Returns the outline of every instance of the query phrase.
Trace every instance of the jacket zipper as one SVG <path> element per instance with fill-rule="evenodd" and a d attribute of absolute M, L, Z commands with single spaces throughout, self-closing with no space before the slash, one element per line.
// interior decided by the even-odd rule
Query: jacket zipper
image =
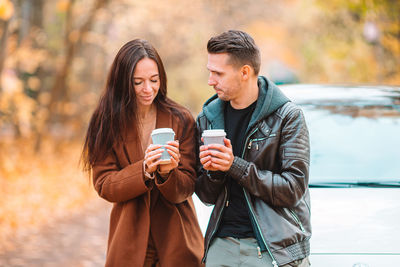
<path fill-rule="evenodd" d="M 265 138 L 251 139 L 250 138 L 249 145 L 246 147 L 249 149 L 251 149 L 253 141 L 254 142 L 256 142 L 261 141 L 267 139 L 267 137 L 263 137 Z M 256 145 L 256 150 L 259 150 L 259 147 L 257 142 Z"/>
<path fill-rule="evenodd" d="M 248 141 L 249 141 L 249 145 L 248 143 L 247 149 L 251 149 L 252 144 L 253 140 L 258 140 L 256 139 L 250 139 L 250 142 L 249 139 L 249 137 L 253 135 L 258 129 L 257 127 L 255 130 L 254 130 L 248 135 L 244 144 L 245 144 L 244 149 L 242 153 L 242 159 L 243 157 L 246 149 L 246 145 Z"/>
<path fill-rule="evenodd" d="M 250 139 L 249 144 L 247 147 L 249 149 L 251 149 L 252 145 L 253 142 L 257 142 L 267 139 L 267 138 L 276 136 L 276 134 L 270 134 L 270 135 L 265 137 L 253 139 Z M 256 148 L 258 151 L 258 144 L 256 144 Z"/>
<path fill-rule="evenodd" d="M 300 220 L 297 215 L 293 210 L 289 209 L 288 209 L 292 216 L 295 221 L 296 221 L 300 228 L 303 233 L 305 232 L 305 230 Z"/>
<path fill-rule="evenodd" d="M 214 235 L 215 235 L 216 231 L 218 228 L 219 223 L 221 218 L 222 213 L 224 209 L 225 205 L 227 205 L 227 188 L 225 184 L 224 189 L 225 191 L 224 198 L 223 202 L 224 204 L 221 209 L 218 215 L 217 219 L 216 226 L 211 234 L 207 244 L 206 246 L 206 250 L 202 261 L 204 263 L 206 259 L 210 244 L 211 240 L 212 240 Z"/>
<path fill-rule="evenodd" d="M 277 262 L 270 249 L 265 240 L 263 235 L 262 234 L 261 229 L 259 225 L 257 220 L 256 219 L 254 212 L 249 202 L 249 200 L 246 194 L 246 192 L 244 188 L 243 189 L 245 195 L 246 201 L 248 205 L 251 215 L 254 219 L 254 221 L 257 227 L 257 229 L 268 252 L 272 260 L 272 263 L 274 267 L 278 267 L 278 266 Z"/>
<path fill-rule="evenodd" d="M 260 236 L 261 236 L 262 241 L 268 252 L 272 260 L 272 264 L 274 267 L 278 267 L 278 266 L 277 262 L 265 240 L 258 222 L 249 200 L 246 193 L 246 190 L 243 188 L 244 195 L 251 215 L 252 216 L 255 223 Z M 242 153 L 242 158 L 244 158 L 244 156 L 246 149 L 246 145 L 249 140 L 249 136 L 250 138 L 258 129 L 257 127 L 255 130 L 250 133 L 246 139 L 244 149 Z M 249 142 L 251 148 L 251 141 L 250 143 Z"/>

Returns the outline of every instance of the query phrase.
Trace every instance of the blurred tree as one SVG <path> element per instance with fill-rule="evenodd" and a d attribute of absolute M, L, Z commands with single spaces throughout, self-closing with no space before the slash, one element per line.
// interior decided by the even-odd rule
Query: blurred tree
<path fill-rule="evenodd" d="M 211 36 L 232 28 L 249 31 L 261 48 L 263 73 L 271 78 L 283 76 L 284 72 L 289 72 L 303 82 L 368 82 L 399 83 L 399 22 L 399 1 L 384 0 L 354 1 L 334 0 L 330 1 L 270 0 L 194 0 L 189 2 L 180 0 L 143 0 L 59 0 L 55 1 L 33 0 L 13 0 L 14 10 L 11 0 L 0 0 L 0 70 L 4 69 L 0 89 L 0 105 L 1 119 L 0 132 L 10 123 L 16 136 L 34 137 L 36 150 L 46 135 L 64 140 L 71 137 L 81 137 L 84 133 L 88 119 L 97 101 L 111 62 L 120 46 L 127 41 L 137 37 L 149 40 L 160 53 L 167 70 L 169 81 L 169 93 L 171 97 L 189 108 L 196 115 L 205 99 L 215 92 L 207 85 L 206 54 L 206 43 Z M 371 41 L 374 32 L 379 34 L 375 41 Z"/>
<path fill-rule="evenodd" d="M 6 54 L 6 50 L 8 38 L 9 28 L 9 22 L 8 20 L 6 21 L 0 21 L 1 34 L 0 39 L 0 78 L 3 70 Z M 2 87 L 0 84 L 0 92 L 2 91 Z"/>
<path fill-rule="evenodd" d="M 325 1 L 316 1 L 319 12 L 313 14 L 312 19 L 298 27 L 302 29 L 300 38 L 304 40 L 301 47 L 305 67 L 303 76 L 311 80 L 316 80 L 328 82 L 336 82 L 381 83 L 398 84 L 400 80 L 399 68 L 400 62 L 400 2 L 395 0 L 359 0 L 351 1 L 339 0 Z"/>
<path fill-rule="evenodd" d="M 85 21 L 78 29 L 74 29 L 73 23 L 74 19 L 72 15 L 75 0 L 70 0 L 66 14 L 66 28 L 64 40 L 64 60 L 61 68 L 57 71 L 55 81 L 50 92 L 50 100 L 48 108 L 49 114 L 48 121 L 51 121 L 61 110 L 56 110 L 57 104 L 67 99 L 67 86 L 66 82 L 70 73 L 76 51 L 80 49 L 82 44 L 82 40 L 91 28 L 97 11 L 105 5 L 110 0 L 96 0 L 92 9 L 89 13 Z"/>
<path fill-rule="evenodd" d="M 0 0 L 0 31 L 1 29 L 0 36 L 0 78 L 2 73 L 2 72 L 6 55 L 6 50 L 8 38 L 9 30 L 9 22 L 14 12 L 14 7 L 11 1 L 7 0 Z M 0 94 L 2 90 L 2 88 L 1 83 L 0 85 Z"/>
<path fill-rule="evenodd" d="M 64 41 L 64 45 L 65 53 L 63 63 L 60 69 L 57 71 L 54 83 L 50 91 L 50 99 L 48 107 L 48 117 L 46 122 L 46 126 L 54 120 L 58 114 L 62 114 L 62 108 L 63 101 L 67 101 L 68 88 L 67 85 L 67 79 L 70 74 L 72 65 L 75 57 L 76 51 L 80 49 L 82 45 L 82 42 L 85 36 L 91 28 L 96 14 L 101 8 L 107 4 L 109 0 L 96 0 L 91 10 L 87 16 L 85 21 L 77 30 L 73 25 L 74 20 L 72 15 L 75 2 L 75 0 L 70 0 L 66 14 L 66 27 Z M 38 135 L 37 148 L 39 147 L 41 135 Z M 60 110 L 56 107 L 61 107 Z"/>

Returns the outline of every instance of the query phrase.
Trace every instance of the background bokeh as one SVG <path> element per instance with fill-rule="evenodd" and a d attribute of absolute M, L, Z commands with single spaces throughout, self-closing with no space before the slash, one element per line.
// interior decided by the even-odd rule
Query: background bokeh
<path fill-rule="evenodd" d="M 400 2 L 396 0 L 226 0 L 50 0 L 0 0 L 0 252 L 12 249 L 15 235 L 48 225 L 89 205 L 97 198 L 88 178 L 80 169 L 78 164 L 84 135 L 91 114 L 101 94 L 110 64 L 120 47 L 132 38 L 148 39 L 160 53 L 167 71 L 169 96 L 190 109 L 195 117 L 200 110 L 203 102 L 214 93 L 207 84 L 206 43 L 210 37 L 229 29 L 241 29 L 251 34 L 260 48 L 262 56 L 261 73 L 279 84 L 294 83 L 377 84 L 400 85 Z"/>

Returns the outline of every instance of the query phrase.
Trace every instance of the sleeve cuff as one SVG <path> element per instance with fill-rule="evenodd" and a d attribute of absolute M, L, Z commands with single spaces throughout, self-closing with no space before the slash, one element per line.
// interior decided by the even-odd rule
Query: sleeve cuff
<path fill-rule="evenodd" d="M 250 163 L 243 159 L 239 157 L 235 156 L 234 159 L 234 160 L 230 168 L 227 172 L 228 175 L 232 176 L 235 180 L 239 180 L 245 173 Z"/>
<path fill-rule="evenodd" d="M 211 180 L 215 180 L 220 181 L 224 179 L 226 174 L 225 172 L 219 171 L 208 171 L 208 175 L 209 175 Z"/>
<path fill-rule="evenodd" d="M 171 169 L 171 171 L 163 173 L 164 172 L 156 171 L 157 183 L 160 184 L 164 183 L 169 177 L 172 171 Z"/>
<path fill-rule="evenodd" d="M 210 181 L 215 184 L 223 184 L 225 181 L 226 173 L 221 171 L 207 171 L 207 176 Z"/>
<path fill-rule="evenodd" d="M 143 160 L 143 170 L 145 178 L 145 182 L 147 180 L 154 180 L 155 176 L 154 173 L 151 173 L 151 174 L 147 172 L 145 167 L 145 163 Z"/>

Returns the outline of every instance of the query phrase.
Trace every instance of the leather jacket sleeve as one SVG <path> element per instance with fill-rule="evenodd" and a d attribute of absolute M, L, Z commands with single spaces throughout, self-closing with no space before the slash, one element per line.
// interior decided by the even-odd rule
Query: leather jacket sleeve
<path fill-rule="evenodd" d="M 203 169 L 203 170 L 202 174 L 198 175 L 198 177 L 195 186 L 195 192 L 201 201 L 208 204 L 215 204 L 219 195 L 221 191 L 224 187 L 226 180 L 225 175 L 218 175 L 217 179 L 212 177 L 215 175 L 210 174 L 210 173 Z"/>
<path fill-rule="evenodd" d="M 281 166 L 281 172 L 277 173 L 270 170 L 258 168 L 253 162 L 249 162 L 236 156 L 228 174 L 232 177 L 252 195 L 263 200 L 271 206 L 280 207 L 292 207 L 296 206 L 303 196 L 308 185 L 309 163 L 309 137 L 308 132 L 302 111 L 298 108 L 293 110 L 283 118 L 278 151 L 276 155 L 271 155 L 264 150 L 265 156 L 276 156 L 275 165 Z M 263 151 L 258 152 L 263 154 Z"/>

